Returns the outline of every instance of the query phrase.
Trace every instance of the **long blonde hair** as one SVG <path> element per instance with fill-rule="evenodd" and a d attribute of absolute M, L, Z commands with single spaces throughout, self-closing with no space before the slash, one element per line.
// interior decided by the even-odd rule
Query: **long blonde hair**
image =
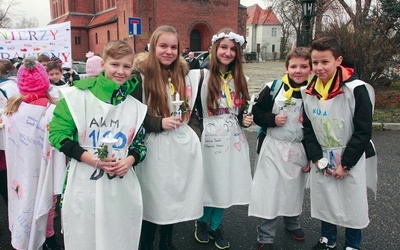
<path fill-rule="evenodd" d="M 210 76 L 208 81 L 207 98 L 207 109 L 216 115 L 219 108 L 219 103 L 218 101 L 221 89 L 222 84 L 222 80 L 220 76 L 220 63 L 217 57 L 217 51 L 222 39 L 218 39 L 212 46 L 211 53 L 213 55 L 210 59 Z M 247 82 L 243 71 L 242 62 L 242 49 L 239 43 L 235 42 L 236 48 L 236 56 L 227 69 L 230 70 L 234 80 L 235 91 L 236 97 L 242 99 L 241 105 L 239 109 L 241 114 L 244 110 L 245 101 L 249 99 L 249 95 L 248 91 Z M 234 31 L 230 29 L 227 28 L 220 30 L 217 34 L 223 33 L 227 34 Z"/>
<path fill-rule="evenodd" d="M 18 96 L 14 96 L 9 99 L 8 100 L 6 105 L 4 109 L 4 114 L 8 116 L 10 116 L 16 112 L 17 112 L 22 102 L 25 97 L 25 95 L 16 95 Z M 54 98 L 48 93 L 50 92 L 46 92 L 46 96 L 49 101 L 49 103 L 54 104 L 56 104 L 56 102 Z"/>
<path fill-rule="evenodd" d="M 153 33 L 150 39 L 150 50 L 146 55 L 142 54 L 138 54 L 137 57 L 144 57 L 143 61 L 135 64 L 136 69 L 142 74 L 144 75 L 144 101 L 148 106 L 149 113 L 155 116 L 169 117 L 171 112 L 170 113 L 168 102 L 168 94 L 166 89 L 166 85 L 168 82 L 168 78 L 170 78 L 175 90 L 180 94 L 181 99 L 186 100 L 185 81 L 185 77 L 189 70 L 187 62 L 178 54 L 177 59 L 172 63 L 168 69 L 164 68 L 158 60 L 155 52 L 157 43 L 160 36 L 166 33 L 171 33 L 178 39 L 178 46 L 177 51 L 180 52 L 179 37 L 175 28 L 171 26 L 159 26 Z"/>

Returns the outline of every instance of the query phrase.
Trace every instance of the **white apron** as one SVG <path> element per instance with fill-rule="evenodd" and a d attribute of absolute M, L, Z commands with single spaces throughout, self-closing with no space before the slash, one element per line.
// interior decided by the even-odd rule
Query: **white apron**
<path fill-rule="evenodd" d="M 206 101 L 208 78 L 205 78 L 201 91 L 201 96 L 203 112 L 203 130 L 201 142 L 202 142 L 204 174 L 204 206 L 223 208 L 227 208 L 233 205 L 244 205 L 250 203 L 251 193 L 251 171 L 249 155 L 249 146 L 243 130 L 238 122 L 236 115 L 237 109 L 233 108 L 229 109 L 226 102 L 226 98 L 221 98 L 220 107 L 221 115 L 213 116 L 208 115 Z M 234 93 L 234 83 L 232 79 L 229 83 L 230 91 Z M 225 96 L 222 92 L 221 96 Z"/>
<path fill-rule="evenodd" d="M 9 227 L 12 237 L 12 246 L 16 249 L 40 249 L 45 240 L 48 213 L 52 205 L 55 186 L 53 182 L 58 175 L 58 179 L 64 174 L 66 162 L 62 154 L 50 146 L 48 139 L 48 124 L 53 117 L 54 104 L 47 107 L 29 104 L 22 102 L 18 111 L 11 116 L 2 116 L 5 127 L 5 145 L 6 157 L 8 168 L 7 174 L 8 180 L 8 192 L 9 200 L 8 204 L 9 218 Z M 57 189 L 60 190 L 61 182 L 59 182 Z"/>
<path fill-rule="evenodd" d="M 267 135 L 263 143 L 253 180 L 252 197 L 249 207 L 249 215 L 261 218 L 269 219 L 273 219 L 279 216 L 297 216 L 302 212 L 302 208 L 305 186 L 308 175 L 302 172 L 302 168 L 307 167 L 307 159 L 304 148 L 302 143 L 303 135 L 301 120 L 302 110 L 302 100 L 293 98 L 290 101 L 296 105 L 286 107 L 284 112 L 287 114 L 287 122 L 281 127 L 275 127 L 267 128 Z M 279 106 L 275 101 L 272 111 L 275 115 L 279 113 Z M 282 96 L 285 92 L 283 87 L 278 95 Z"/>
<path fill-rule="evenodd" d="M 121 249 L 138 249 L 142 218 L 142 200 L 140 186 L 134 171 L 132 168 L 121 178 L 117 176 L 112 176 L 84 163 L 72 159 L 70 163 L 67 182 L 62 209 L 65 249 L 94 249 L 98 250 Z M 101 145 L 101 141 L 110 131 L 118 141 L 113 147 L 113 152 L 119 158 L 126 157 L 129 147 L 142 123 L 146 113 L 147 107 L 130 96 L 123 102 L 116 106 L 99 101 L 89 90 L 81 90 L 74 88 L 63 88 L 62 91 L 76 125 L 79 136 L 79 144 L 93 155 L 97 147 Z"/>
<path fill-rule="evenodd" d="M 312 163 L 311 176 L 311 217 L 319 219 L 337 225 L 350 228 L 359 229 L 365 228 L 369 224 L 367 194 L 366 171 L 366 161 L 364 153 L 358 162 L 344 179 L 337 179 L 331 176 L 325 176 L 321 173 L 316 173 L 316 166 Z M 329 160 L 334 166 L 338 166 L 340 162 L 342 154 L 354 130 L 352 119 L 354 111 L 355 104 L 353 90 L 345 86 L 343 88 L 345 93 L 339 95 L 332 99 L 320 101 L 317 97 L 303 93 L 306 89 L 302 88 L 302 92 L 305 111 L 308 117 L 312 122 L 313 128 L 317 139 L 323 150 L 323 157 Z"/>
<path fill-rule="evenodd" d="M 161 225 L 172 224 L 196 219 L 202 216 L 203 212 L 203 205 L 201 197 L 203 196 L 203 174 L 201 148 L 199 139 L 195 132 L 185 123 L 180 128 L 173 130 L 169 130 L 158 133 L 150 133 L 146 135 L 147 158 L 135 168 L 141 185 L 143 196 L 143 204 L 144 208 L 143 219 L 150 222 Z M 200 77 L 198 70 L 191 70 L 185 79 L 186 85 L 186 93 L 189 94 L 189 106 L 193 109 L 195 99 L 197 92 L 198 84 Z M 171 95 L 169 97 L 170 110 L 175 110 L 171 103 Z"/>

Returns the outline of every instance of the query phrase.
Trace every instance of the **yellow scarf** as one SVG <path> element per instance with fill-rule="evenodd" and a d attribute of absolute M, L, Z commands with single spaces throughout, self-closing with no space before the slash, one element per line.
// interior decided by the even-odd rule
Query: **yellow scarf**
<path fill-rule="evenodd" d="M 287 74 L 283 76 L 282 81 L 283 83 L 289 87 L 289 89 L 284 93 L 284 97 L 287 99 L 290 99 L 292 96 L 294 91 L 298 92 L 300 91 L 300 87 L 296 88 L 294 88 L 290 85 L 288 76 Z"/>
<path fill-rule="evenodd" d="M 174 86 L 171 81 L 171 78 L 168 78 L 168 82 L 169 92 L 171 96 L 174 95 L 175 91 Z"/>
<path fill-rule="evenodd" d="M 225 73 L 225 74 L 220 72 L 221 74 L 221 78 L 223 82 L 222 89 L 222 90 L 225 94 L 228 107 L 231 108 L 233 107 L 230 91 L 229 85 L 228 83 L 233 77 L 231 73 L 229 72 Z M 226 78 L 223 77 L 227 74 L 228 74 Z"/>
<path fill-rule="evenodd" d="M 324 85 L 322 81 L 318 78 L 317 79 L 315 85 L 315 89 L 321 96 L 320 100 L 326 100 L 328 97 L 330 88 L 331 88 L 333 81 L 333 79 L 336 74 L 336 72 L 329 81 Z"/>

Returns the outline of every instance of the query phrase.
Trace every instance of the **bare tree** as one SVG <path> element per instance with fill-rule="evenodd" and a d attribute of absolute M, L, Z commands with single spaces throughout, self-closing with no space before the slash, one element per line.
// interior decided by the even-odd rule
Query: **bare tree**
<path fill-rule="evenodd" d="M 39 22 L 37 18 L 36 17 L 30 18 L 23 17 L 19 22 L 14 25 L 14 28 L 20 29 L 25 28 L 32 28 L 37 27 L 39 26 Z"/>
<path fill-rule="evenodd" d="M 10 15 L 12 12 L 13 8 L 17 6 L 20 2 L 17 0 L 9 0 L 6 4 L 5 2 L 7 1 L 3 0 L 0 0 L 0 6 L 5 6 L 4 8 L 2 7 L 0 9 L 0 28 L 9 28 L 11 25 L 11 20 Z"/>

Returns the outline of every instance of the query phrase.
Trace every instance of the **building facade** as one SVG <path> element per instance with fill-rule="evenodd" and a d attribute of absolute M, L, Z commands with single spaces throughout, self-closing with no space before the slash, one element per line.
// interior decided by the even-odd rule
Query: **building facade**
<path fill-rule="evenodd" d="M 247 11 L 246 7 L 240 4 L 240 0 L 128 0 L 124 1 L 118 0 L 50 0 L 52 24 L 70 21 L 71 25 L 72 56 L 74 60 L 84 60 L 87 51 L 92 51 L 97 54 L 101 54 L 105 44 L 112 40 L 123 40 L 131 44 L 136 53 L 143 51 L 152 33 L 160 25 L 170 25 L 176 28 L 180 37 L 180 49 L 189 47 L 191 51 L 207 50 L 211 42 L 211 37 L 222 28 L 232 28 L 242 35 L 246 36 L 246 29 Z M 142 32 L 141 36 L 129 35 L 129 28 L 128 17 L 136 17 L 141 18 Z"/>
<path fill-rule="evenodd" d="M 262 61 L 279 59 L 280 57 L 281 35 L 282 37 L 281 24 L 277 18 L 272 9 L 273 8 L 262 9 L 259 5 L 255 4 L 255 5 L 248 7 L 247 10 L 248 16 L 246 28 L 246 37 L 247 41 L 246 52 L 248 53 L 253 52 L 257 52 L 258 60 L 262 60 Z"/>

